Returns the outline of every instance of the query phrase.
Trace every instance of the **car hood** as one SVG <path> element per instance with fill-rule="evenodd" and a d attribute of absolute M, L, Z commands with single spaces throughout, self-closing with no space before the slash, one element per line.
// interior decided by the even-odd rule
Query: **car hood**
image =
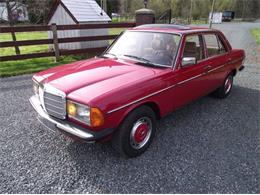
<path fill-rule="evenodd" d="M 69 98 L 74 99 L 78 99 L 82 102 L 87 103 L 92 99 L 96 97 L 117 89 L 121 88 L 123 86 L 138 82 L 143 81 L 150 78 L 154 75 L 163 70 L 159 68 L 155 68 L 138 65 L 136 62 L 116 59 L 96 58 L 87 60 L 81 61 L 66 65 L 55 67 L 45 71 L 39 73 L 34 76 L 34 79 L 45 84 L 49 84 L 58 89 L 66 93 Z"/>

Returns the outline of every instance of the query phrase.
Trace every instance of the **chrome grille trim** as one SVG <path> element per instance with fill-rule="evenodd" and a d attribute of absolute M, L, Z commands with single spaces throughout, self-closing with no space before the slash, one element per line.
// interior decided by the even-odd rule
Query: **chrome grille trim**
<path fill-rule="evenodd" d="M 46 99 L 57 102 L 59 103 L 60 101 L 50 98 L 45 96 L 45 100 Z"/>
<path fill-rule="evenodd" d="M 46 105 L 47 103 L 47 105 L 55 108 L 59 110 L 63 110 L 63 108 L 56 106 L 50 104 L 45 102 Z"/>
<path fill-rule="evenodd" d="M 43 100 L 44 104 L 44 108 L 47 113 L 52 116 L 61 119 L 65 119 L 66 117 L 66 97 L 65 93 L 47 84 L 47 85 L 44 86 Z"/>

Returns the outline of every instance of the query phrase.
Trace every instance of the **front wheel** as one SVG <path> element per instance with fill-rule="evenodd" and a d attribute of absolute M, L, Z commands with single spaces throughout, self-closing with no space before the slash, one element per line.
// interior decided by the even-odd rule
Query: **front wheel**
<path fill-rule="evenodd" d="M 233 85 L 233 74 L 231 74 L 233 73 L 229 74 L 220 88 L 219 88 L 214 92 L 213 93 L 214 96 L 218 98 L 227 98 L 225 97 L 229 96 L 230 93 L 232 89 Z"/>
<path fill-rule="evenodd" d="M 136 109 L 129 114 L 122 123 L 117 131 L 114 135 L 112 141 L 112 146 L 120 155 L 130 157 L 134 157 L 138 156 L 144 152 L 150 145 L 155 134 L 156 128 L 156 117 L 154 112 L 149 106 L 143 106 Z"/>

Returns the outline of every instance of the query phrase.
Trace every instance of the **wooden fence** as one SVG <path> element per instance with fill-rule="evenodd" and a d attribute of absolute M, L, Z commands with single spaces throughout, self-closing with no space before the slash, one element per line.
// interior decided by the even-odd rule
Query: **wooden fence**
<path fill-rule="evenodd" d="M 107 49 L 103 47 L 93 48 L 80 49 L 68 50 L 59 50 L 59 43 L 68 43 L 88 41 L 109 40 L 115 39 L 118 35 L 93 36 L 78 37 L 58 38 L 57 31 L 71 30 L 88 29 L 123 28 L 128 28 L 133 27 L 137 24 L 133 23 L 108 23 L 104 24 L 87 24 L 65 25 L 58 25 L 54 24 L 47 26 L 30 26 L 8 27 L 0 27 L 0 36 L 2 32 L 3 33 L 31 32 L 44 31 L 52 31 L 53 37 L 52 39 L 27 40 L 15 41 L 0 42 L 0 48 L 20 46 L 42 45 L 47 44 L 53 44 L 54 51 L 43 52 L 39 53 L 24 54 L 7 56 L 0 56 L 0 61 L 4 61 L 19 60 L 36 58 L 47 57 L 55 56 L 57 61 L 61 55 L 81 54 L 91 52 L 101 52 Z"/>

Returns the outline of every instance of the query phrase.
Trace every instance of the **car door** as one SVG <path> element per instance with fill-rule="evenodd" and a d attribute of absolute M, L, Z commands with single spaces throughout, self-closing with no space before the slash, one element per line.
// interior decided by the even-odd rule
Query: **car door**
<path fill-rule="evenodd" d="M 185 39 L 182 53 L 181 58 L 181 62 L 178 66 L 178 70 L 176 70 L 176 85 L 175 90 L 173 96 L 174 100 L 174 108 L 178 108 L 206 94 L 209 89 L 208 84 L 205 79 L 205 67 L 207 67 L 208 63 L 205 59 L 205 53 L 202 35 L 200 34 L 193 34 L 191 35 L 186 35 Z M 189 59 L 193 59 L 197 59 L 195 63 L 186 63 L 185 60 Z"/>
<path fill-rule="evenodd" d="M 206 55 L 208 65 L 205 68 L 206 72 L 205 73 L 205 77 L 207 84 L 208 82 L 209 91 L 213 91 L 220 86 L 221 86 L 223 81 L 224 81 L 226 73 L 226 68 L 224 67 L 227 63 L 229 59 L 228 58 L 227 51 L 228 51 L 218 35 L 214 33 L 208 33 L 203 35 L 204 41 L 205 41 Z"/>

